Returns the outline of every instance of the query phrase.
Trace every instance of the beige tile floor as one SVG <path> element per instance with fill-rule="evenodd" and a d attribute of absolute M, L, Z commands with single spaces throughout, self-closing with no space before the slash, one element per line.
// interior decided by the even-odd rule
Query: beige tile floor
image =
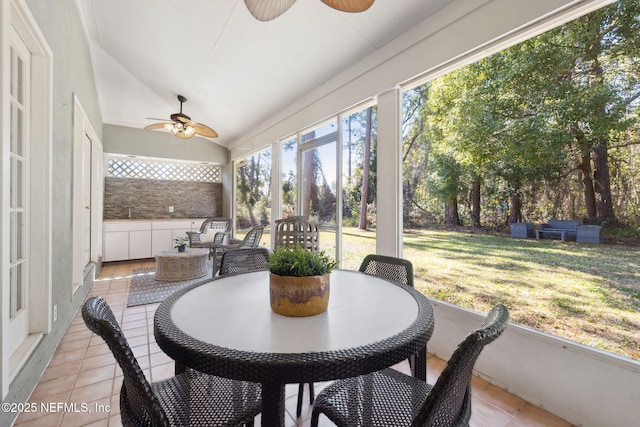
<path fill-rule="evenodd" d="M 51 410 L 20 414 L 14 425 L 19 427 L 52 426 L 72 427 L 77 426 L 120 426 L 119 403 L 119 391 L 122 384 L 122 373 L 105 343 L 87 329 L 79 312 L 71 323 L 50 363 L 29 399 L 29 403 L 48 404 Z M 99 295 L 105 298 L 114 312 L 145 374 L 150 381 L 157 381 L 173 376 L 174 362 L 163 353 L 155 342 L 153 334 L 153 316 L 158 304 L 152 304 L 127 308 L 126 303 L 132 269 L 155 266 L 153 261 L 130 263 L 110 263 L 105 265 L 91 290 L 89 295 Z M 473 377 L 473 413 L 470 426 L 513 427 L 537 426 L 554 427 L 571 427 L 570 423 L 538 407 L 502 390 L 479 378 Z M 310 426 L 311 407 L 306 406 L 300 419 L 294 418 L 298 385 L 289 385 L 286 390 L 287 426 Z M 433 355 L 428 358 L 428 382 L 433 383 L 446 363 Z M 332 425 L 327 419 L 321 416 L 320 426 Z M 408 371 L 407 363 L 396 366 L 401 370 Z M 69 410 L 75 405 L 76 411 L 63 411 L 65 402 Z M 323 384 L 316 384 L 316 391 L 322 388 Z M 260 425 L 259 416 L 255 425 Z"/>

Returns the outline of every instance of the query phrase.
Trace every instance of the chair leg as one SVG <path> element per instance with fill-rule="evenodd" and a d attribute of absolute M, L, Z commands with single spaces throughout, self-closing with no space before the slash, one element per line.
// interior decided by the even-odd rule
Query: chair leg
<path fill-rule="evenodd" d="M 304 388 L 304 383 L 299 383 L 297 402 L 296 417 L 301 417 L 302 403 Z"/>
<path fill-rule="evenodd" d="M 304 389 L 304 383 L 299 383 L 298 395 L 297 402 L 296 416 L 299 417 L 301 416 L 302 404 Z M 309 403 L 311 406 L 314 402 L 315 398 L 314 384 L 312 381 L 309 385 Z"/>
<path fill-rule="evenodd" d="M 311 427 L 318 427 L 320 413 L 315 410 L 315 407 L 313 411 L 312 410 Z"/>

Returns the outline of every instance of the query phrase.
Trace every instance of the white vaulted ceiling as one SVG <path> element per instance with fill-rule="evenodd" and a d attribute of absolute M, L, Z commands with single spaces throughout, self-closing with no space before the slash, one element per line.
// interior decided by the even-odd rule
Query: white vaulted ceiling
<path fill-rule="evenodd" d="M 260 123 L 311 91 L 351 65 L 382 47 L 450 2 L 446 0 L 377 0 L 368 11 L 357 14 L 343 13 L 328 7 L 319 0 L 299 0 L 283 15 L 269 22 L 261 22 L 253 18 L 241 0 L 77 0 L 88 34 L 104 123 L 140 128 L 153 122 L 149 117 L 165 119 L 180 109 L 175 95 L 182 94 L 188 98 L 183 111 L 195 121 L 209 125 L 219 133 L 216 143 L 227 146 Z"/>

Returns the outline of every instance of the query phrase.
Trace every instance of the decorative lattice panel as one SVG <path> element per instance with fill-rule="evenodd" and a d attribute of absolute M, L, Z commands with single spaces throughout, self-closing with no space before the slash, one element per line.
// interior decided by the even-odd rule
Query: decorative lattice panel
<path fill-rule="evenodd" d="M 136 159 L 111 158 L 107 160 L 106 172 L 108 177 L 129 178 L 138 178 L 180 181 L 213 182 L 221 182 L 221 168 L 217 166 L 202 164 L 172 163 L 159 161 Z"/>

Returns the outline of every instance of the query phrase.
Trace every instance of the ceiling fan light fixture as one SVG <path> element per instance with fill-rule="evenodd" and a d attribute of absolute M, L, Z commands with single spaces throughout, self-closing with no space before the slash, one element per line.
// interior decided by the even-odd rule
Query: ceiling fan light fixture
<path fill-rule="evenodd" d="M 186 137 L 191 137 L 195 135 L 195 130 L 193 126 L 188 125 L 186 126 L 185 126 L 183 131 Z"/>
<path fill-rule="evenodd" d="M 183 95 L 178 95 L 178 100 L 180 103 L 180 112 L 172 114 L 170 115 L 171 122 L 166 122 L 156 123 L 145 126 L 145 130 L 164 129 L 173 135 L 182 139 L 188 139 L 198 135 L 211 138 L 217 138 L 218 136 L 217 132 L 208 126 L 201 123 L 196 123 L 191 121 L 191 118 L 182 112 L 182 104 L 187 100 Z M 161 119 L 152 119 L 155 120 L 163 120 Z"/>

